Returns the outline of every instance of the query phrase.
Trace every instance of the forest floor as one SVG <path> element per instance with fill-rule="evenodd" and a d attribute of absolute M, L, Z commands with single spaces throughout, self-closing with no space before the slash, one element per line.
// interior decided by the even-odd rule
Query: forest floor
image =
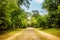
<path fill-rule="evenodd" d="M 24 31 L 19 32 L 16 34 L 15 34 L 12 36 L 6 39 L 7 40 L 60 40 L 60 38 L 51 34 L 46 33 L 42 31 L 32 28 L 28 28 L 26 29 L 22 30 Z"/>

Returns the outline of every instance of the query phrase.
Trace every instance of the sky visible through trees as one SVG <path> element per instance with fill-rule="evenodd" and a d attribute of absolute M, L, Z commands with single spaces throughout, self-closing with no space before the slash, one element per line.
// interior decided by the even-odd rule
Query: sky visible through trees
<path fill-rule="evenodd" d="M 40 28 L 44 28 L 42 29 L 51 28 L 60 28 L 60 0 L 0 0 L 0 31 L 2 31 L 0 32 L 14 29 L 23 28 L 29 27 Z"/>
<path fill-rule="evenodd" d="M 5 40 L 6 39 L 10 40 L 12 38 L 13 39 L 20 40 L 22 37 L 22 40 L 26 40 L 24 39 L 29 40 L 30 37 L 30 40 L 40 40 L 40 39 L 44 40 L 46 37 L 46 39 L 55 40 L 53 39 L 57 40 L 55 39 L 59 40 L 60 38 L 60 0 L 0 0 L 0 40 Z M 20 37 L 20 32 L 23 32 L 21 35 Z M 49 34 L 44 33 L 44 32 L 51 33 Z M 14 36 L 10 38 L 7 38 L 11 36 Z M 52 36 L 50 35 L 51 34 L 54 34 L 52 35 Z M 53 36 L 54 35 L 57 35 L 55 36 L 57 37 Z M 17 34 L 17 35 L 14 34 L 18 33 Z M 39 30 L 34 30 L 37 29 Z M 15 37 L 16 35 L 16 39 Z M 23 30 L 24 29 L 26 30 Z"/>
<path fill-rule="evenodd" d="M 47 12 L 47 10 L 42 8 L 42 3 L 43 5 L 44 0 L 32 0 L 31 2 L 30 0 L 30 4 L 29 8 L 27 8 L 23 5 L 24 6 L 21 6 L 24 10 L 28 12 L 32 12 L 32 10 L 38 10 L 41 15 L 48 13 Z"/>

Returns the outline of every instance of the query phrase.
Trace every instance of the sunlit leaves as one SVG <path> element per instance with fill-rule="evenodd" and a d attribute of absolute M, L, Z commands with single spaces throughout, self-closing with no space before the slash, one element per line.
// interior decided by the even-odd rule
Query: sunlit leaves
<path fill-rule="evenodd" d="M 6 29 L 14 29 L 14 28 L 19 28 L 22 27 L 24 25 L 25 26 L 27 25 L 27 14 L 24 12 L 23 9 L 22 10 L 20 6 L 21 4 L 24 4 L 23 2 L 26 2 L 26 4 L 29 3 L 29 1 L 27 2 L 27 0 L 20 0 L 20 1 L 19 0 L 0 0 L 0 30 L 6 30 Z M 18 4 L 18 1 L 19 1 L 20 4 Z M 29 5 L 31 5 L 29 4 Z M 21 1 L 21 2 L 20 2 Z"/>

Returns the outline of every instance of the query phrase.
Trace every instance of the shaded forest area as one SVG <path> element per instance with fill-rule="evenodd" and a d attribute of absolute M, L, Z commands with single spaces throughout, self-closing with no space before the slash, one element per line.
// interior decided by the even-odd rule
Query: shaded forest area
<path fill-rule="evenodd" d="M 0 32 L 10 30 L 21 28 L 25 28 L 31 26 L 29 27 L 40 28 L 44 28 L 42 29 L 51 28 L 60 28 L 60 0 L 45 0 L 42 5 L 43 5 L 42 8 L 47 10 L 49 12 L 43 15 L 39 15 L 41 14 L 37 11 L 39 10 L 32 10 L 32 13 L 26 12 L 19 6 L 23 6 L 22 5 L 26 6 L 26 8 L 29 8 L 30 2 L 31 1 L 33 0 L 0 0 Z M 29 20 L 28 17 L 31 17 Z M 28 24 L 28 22 L 29 22 L 29 23 Z"/>

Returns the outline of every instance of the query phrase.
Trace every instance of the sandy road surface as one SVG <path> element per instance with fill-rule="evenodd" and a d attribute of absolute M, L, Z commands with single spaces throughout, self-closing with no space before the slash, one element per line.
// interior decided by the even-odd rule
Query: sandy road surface
<path fill-rule="evenodd" d="M 24 31 L 21 35 L 18 36 L 14 39 L 12 40 L 41 40 L 41 38 L 40 37 L 36 35 L 35 30 L 31 28 L 29 28 L 25 30 Z"/>
<path fill-rule="evenodd" d="M 36 30 L 33 28 L 28 28 L 24 30 L 22 31 L 24 32 L 21 32 L 17 34 L 16 34 L 13 36 L 7 39 L 8 40 L 42 40 L 40 37 L 40 35 L 41 35 L 47 39 L 48 40 L 60 40 L 60 38 L 57 37 L 53 35 L 42 32 L 43 31 Z M 36 34 L 36 32 L 40 34 L 39 36 Z"/>

